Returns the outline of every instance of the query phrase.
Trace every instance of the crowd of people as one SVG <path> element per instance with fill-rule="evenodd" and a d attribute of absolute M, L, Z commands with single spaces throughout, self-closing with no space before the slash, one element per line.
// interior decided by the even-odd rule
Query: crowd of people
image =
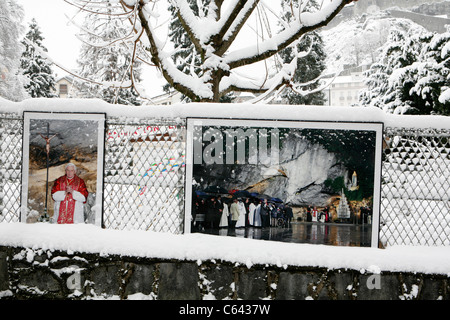
<path fill-rule="evenodd" d="M 306 216 L 306 221 L 309 222 L 319 222 L 317 221 L 324 222 L 329 222 L 332 220 L 331 219 L 328 206 L 327 206 L 321 210 L 318 210 L 316 206 L 312 207 L 313 206 L 309 206 L 307 207 Z"/>
<path fill-rule="evenodd" d="M 252 197 L 226 197 L 222 198 L 220 195 L 214 196 L 209 195 L 201 197 L 197 196 L 193 198 L 192 206 L 192 222 L 191 229 L 194 231 L 201 231 L 208 229 L 231 228 L 231 229 L 238 228 L 254 227 L 258 228 L 275 227 L 280 226 L 280 218 L 283 226 L 290 226 L 293 216 L 293 212 L 292 207 L 285 203 Z M 308 206 L 306 209 L 306 222 L 317 222 L 328 223 L 332 222 L 332 217 L 328 206 L 318 208 L 315 206 Z M 361 207 L 361 214 L 359 223 L 371 223 L 371 210 L 367 207 Z"/>
<path fill-rule="evenodd" d="M 206 229 L 231 228 L 238 228 L 255 227 L 260 228 L 277 226 L 280 218 L 283 219 L 285 226 L 289 226 L 293 218 L 293 212 L 291 207 L 285 204 L 272 202 L 266 199 L 248 198 L 223 198 L 220 196 L 214 196 L 206 198 L 195 198 L 193 202 L 192 215 L 192 228 L 196 231 L 202 231 Z"/>
<path fill-rule="evenodd" d="M 306 222 L 322 222 L 326 223 L 328 222 L 332 222 L 332 217 L 328 206 L 322 207 L 324 208 L 319 209 L 315 206 L 308 206 L 306 209 Z M 372 209 L 368 206 L 363 206 L 359 208 L 360 212 L 359 216 L 355 214 L 353 219 L 353 223 L 360 224 L 372 224 Z M 341 222 L 345 219 L 338 219 L 333 222 Z M 351 220 L 350 218 L 346 220 Z"/>

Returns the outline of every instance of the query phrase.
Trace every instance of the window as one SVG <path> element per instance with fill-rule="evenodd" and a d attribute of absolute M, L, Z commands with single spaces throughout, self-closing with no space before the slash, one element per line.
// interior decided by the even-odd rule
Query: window
<path fill-rule="evenodd" d="M 62 94 L 67 94 L 68 92 L 67 84 L 60 84 L 59 87 L 59 93 Z"/>

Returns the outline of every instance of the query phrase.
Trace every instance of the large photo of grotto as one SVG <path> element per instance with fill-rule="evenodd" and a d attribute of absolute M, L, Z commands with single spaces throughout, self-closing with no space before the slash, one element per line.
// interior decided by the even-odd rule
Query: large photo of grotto
<path fill-rule="evenodd" d="M 267 240 L 342 246 L 378 246 L 379 205 L 381 170 L 382 124 L 378 123 L 272 121 L 216 119 L 188 119 L 188 142 L 186 196 L 186 227 L 188 232 L 193 232 Z"/>

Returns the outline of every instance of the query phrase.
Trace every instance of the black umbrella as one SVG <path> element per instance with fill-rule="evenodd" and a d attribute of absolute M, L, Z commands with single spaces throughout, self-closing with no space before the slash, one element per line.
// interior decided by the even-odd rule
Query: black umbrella
<path fill-rule="evenodd" d="M 240 190 L 236 191 L 233 195 L 233 197 L 238 198 L 250 198 L 251 196 L 250 192 L 249 192 L 245 190 Z"/>
<path fill-rule="evenodd" d="M 225 188 L 218 186 L 210 186 L 203 190 L 203 191 L 207 193 L 227 194 L 228 194 L 228 192 Z"/>

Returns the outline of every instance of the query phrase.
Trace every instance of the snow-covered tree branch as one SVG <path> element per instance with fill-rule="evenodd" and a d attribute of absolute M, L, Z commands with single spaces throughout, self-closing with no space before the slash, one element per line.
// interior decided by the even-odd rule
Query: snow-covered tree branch
<path fill-rule="evenodd" d="M 126 39 L 133 51 L 133 62 L 142 61 L 156 66 L 170 86 L 179 91 L 194 101 L 218 102 L 220 98 L 231 91 L 263 92 L 278 89 L 292 80 L 296 66 L 292 63 L 283 64 L 276 56 L 279 52 L 289 47 L 295 47 L 302 36 L 324 26 L 336 16 L 344 6 L 356 0 L 333 0 L 313 10 L 307 10 L 309 0 L 291 1 L 292 14 L 289 21 L 283 21 L 270 8 L 273 4 L 263 0 L 113 0 L 106 1 L 94 0 L 65 0 L 78 8 L 91 14 L 106 15 L 110 12 L 115 12 L 109 18 L 121 20 L 128 25 L 134 35 Z M 182 49 L 170 41 L 167 21 L 177 18 L 185 37 L 191 44 L 196 56 L 178 54 Z M 262 63 L 267 70 L 266 76 L 256 79 L 246 71 L 238 71 L 244 67 L 253 66 Z M 271 31 L 270 22 L 283 26 L 282 30 L 276 34 Z M 277 63 L 273 63 L 274 67 L 268 67 L 266 62 L 270 59 L 277 59 Z M 244 34 L 252 29 L 254 33 L 243 40 Z M 118 14 L 117 8 L 122 9 L 122 14 Z"/>

